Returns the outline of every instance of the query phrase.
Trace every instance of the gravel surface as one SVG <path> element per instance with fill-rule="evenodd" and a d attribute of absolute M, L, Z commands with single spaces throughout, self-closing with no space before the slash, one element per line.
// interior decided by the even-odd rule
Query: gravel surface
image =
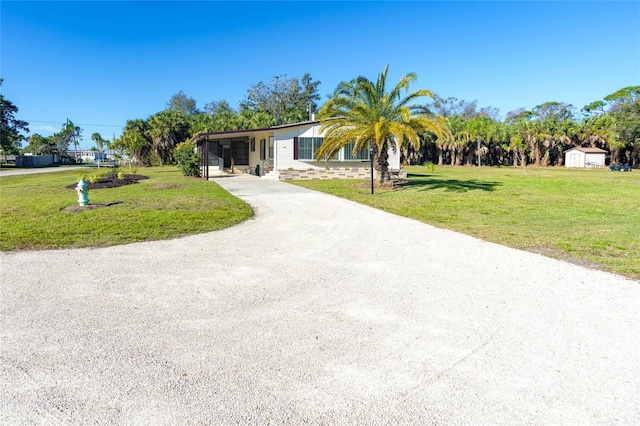
<path fill-rule="evenodd" d="M 5 424 L 477 424 L 640 424 L 640 282 L 489 243 L 288 184 L 239 175 L 215 181 L 255 206 L 256 217 L 231 229 L 179 239 L 105 248 L 1 253 L 1 290 L 0 423 Z"/>

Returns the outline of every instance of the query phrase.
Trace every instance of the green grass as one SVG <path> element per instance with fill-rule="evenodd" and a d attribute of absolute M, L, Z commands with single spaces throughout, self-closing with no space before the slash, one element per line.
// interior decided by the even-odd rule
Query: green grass
<path fill-rule="evenodd" d="M 77 204 L 77 193 L 65 187 L 76 182 L 78 171 L 64 171 L 52 173 L 1 177 L 0 182 L 0 250 L 41 249 L 72 247 L 103 246 L 172 238 L 222 229 L 238 223 L 252 216 L 253 212 L 247 204 L 231 195 L 214 183 L 182 176 L 176 167 L 158 167 L 154 168 L 140 168 L 137 173 L 150 177 L 137 183 L 116 188 L 89 190 L 90 204 L 112 204 L 108 207 L 72 212 L 63 208 Z"/>
<path fill-rule="evenodd" d="M 427 167 L 413 166 L 407 168 L 410 182 L 398 189 L 378 189 L 372 197 L 369 185 L 352 181 L 295 181 L 296 184 L 345 198 L 399 215 L 409 217 L 440 227 L 460 232 L 493 242 L 546 255 L 640 279 L 640 172 L 636 171 L 629 173 L 609 172 L 605 169 L 583 170 L 559 168 L 437 167 L 434 174 L 430 174 Z"/>

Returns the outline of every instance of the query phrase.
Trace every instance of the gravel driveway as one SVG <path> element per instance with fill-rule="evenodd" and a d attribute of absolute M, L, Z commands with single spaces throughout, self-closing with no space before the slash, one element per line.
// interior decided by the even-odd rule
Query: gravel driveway
<path fill-rule="evenodd" d="M 215 179 L 218 183 L 257 208 L 256 217 L 231 229 L 179 239 L 105 248 L 1 254 L 1 296 L 0 423 L 5 424 L 399 424 L 550 424 L 640 424 L 640 282 L 488 243 L 288 184 L 240 176 Z"/>

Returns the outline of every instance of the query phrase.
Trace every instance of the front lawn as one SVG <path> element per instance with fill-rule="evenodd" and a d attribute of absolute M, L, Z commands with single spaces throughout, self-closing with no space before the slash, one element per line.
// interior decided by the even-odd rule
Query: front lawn
<path fill-rule="evenodd" d="M 252 216 L 253 212 L 247 204 L 229 194 L 215 183 L 183 176 L 176 167 L 138 168 L 137 174 L 149 177 L 134 184 L 114 188 L 89 190 L 90 207 L 103 206 L 96 208 L 71 210 L 77 203 L 77 193 L 66 186 L 76 183 L 78 171 L 64 171 L 49 173 L 1 177 L 0 182 L 0 250 L 43 249 L 73 247 L 102 246 L 172 238 L 222 229 L 238 223 Z"/>
<path fill-rule="evenodd" d="M 640 172 L 610 172 L 604 169 L 527 168 L 469 167 L 437 167 L 432 175 L 426 166 L 408 166 L 409 182 L 395 189 L 376 189 L 376 194 L 372 196 L 369 187 L 361 181 L 296 181 L 292 183 L 335 195 L 390 212 L 501 244 L 546 255 L 640 279 Z"/>

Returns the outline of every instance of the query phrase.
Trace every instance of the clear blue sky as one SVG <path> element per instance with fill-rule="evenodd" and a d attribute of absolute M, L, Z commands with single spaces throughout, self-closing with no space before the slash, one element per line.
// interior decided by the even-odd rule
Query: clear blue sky
<path fill-rule="evenodd" d="M 18 118 L 29 121 L 31 133 L 53 134 L 67 118 L 84 128 L 82 148 L 92 147 L 91 134 L 98 131 L 106 139 L 119 136 L 127 119 L 144 118 L 164 109 L 171 96 L 181 90 L 195 99 L 200 108 L 210 101 L 225 99 L 235 108 L 252 85 L 280 74 L 299 78 L 306 72 L 323 83 L 319 87 L 324 101 L 340 82 L 362 75 L 374 79 L 386 64 L 390 64 L 389 79 L 393 83 L 409 71 L 419 76 L 414 89 L 427 88 L 444 97 L 451 96 L 499 108 L 502 115 L 521 106 L 529 109 L 546 101 L 568 102 L 579 108 L 626 86 L 640 85 L 640 2 L 519 2 L 457 2 L 148 2 L 16 2 L 1 0 L 0 74 L 4 79 L 2 94 L 19 106 Z"/>

